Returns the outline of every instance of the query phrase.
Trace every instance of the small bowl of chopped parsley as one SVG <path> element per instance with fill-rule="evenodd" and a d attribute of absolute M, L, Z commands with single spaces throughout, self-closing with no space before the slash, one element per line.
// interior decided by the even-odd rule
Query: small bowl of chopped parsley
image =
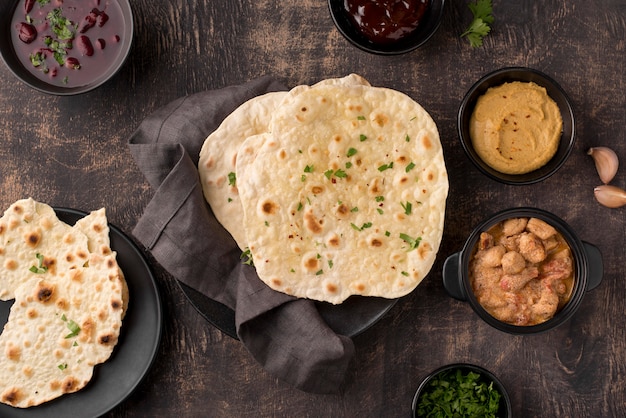
<path fill-rule="evenodd" d="M 464 363 L 457 363 L 438 368 L 427 376 L 419 386 L 414 398 L 412 408 L 414 418 L 426 417 L 431 418 L 457 417 L 504 418 L 510 418 L 512 414 L 510 399 L 503 385 L 495 375 L 483 368 L 475 365 Z"/>

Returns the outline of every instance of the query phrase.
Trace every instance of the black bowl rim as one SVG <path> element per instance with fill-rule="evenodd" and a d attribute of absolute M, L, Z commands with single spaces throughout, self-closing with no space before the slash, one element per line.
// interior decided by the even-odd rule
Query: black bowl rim
<path fill-rule="evenodd" d="M 430 18 L 432 13 L 436 13 L 433 20 L 427 19 L 428 25 L 425 25 L 413 34 L 402 41 L 396 43 L 385 45 L 377 44 L 368 40 L 364 37 L 358 35 L 345 13 L 343 6 L 344 0 L 328 0 L 328 6 L 335 26 L 342 36 L 352 44 L 363 51 L 378 55 L 398 55 L 407 53 L 413 51 L 428 42 L 437 31 L 441 23 L 446 0 L 431 0 L 427 16 Z"/>
<path fill-rule="evenodd" d="M 537 334 L 553 329 L 569 320 L 579 307 L 586 293 L 588 277 L 588 262 L 582 243 L 571 226 L 558 216 L 548 211 L 539 208 L 529 207 L 519 207 L 502 210 L 490 216 L 475 227 L 468 237 L 461 251 L 461 256 L 459 264 L 459 272 L 468 301 L 473 310 L 487 323 L 497 329 L 512 334 L 520 335 Z M 540 324 L 529 326 L 517 326 L 500 321 L 487 312 L 480 304 L 475 297 L 469 281 L 469 260 L 474 247 L 479 239 L 480 233 L 499 222 L 514 217 L 535 217 L 547 222 L 558 230 L 567 241 L 571 249 L 575 264 L 575 280 L 570 301 L 549 320 Z"/>
<path fill-rule="evenodd" d="M 124 27 L 124 41 L 120 52 L 114 65 L 112 65 L 106 73 L 92 82 L 84 85 L 68 88 L 49 84 L 33 75 L 26 69 L 22 65 L 17 58 L 12 43 L 10 33 L 10 25 L 15 9 L 19 4 L 20 0 L 14 0 L 4 5 L 11 12 L 4 15 L 0 20 L 1 25 L 0 30 L 6 38 L 5 40 L 8 50 L 0 45 L 0 57 L 11 73 L 19 80 L 34 90 L 51 95 L 62 96 L 71 96 L 89 92 L 99 87 L 108 81 L 118 73 L 120 69 L 126 62 L 131 50 L 134 39 L 134 15 L 130 0 L 116 0 L 122 10 L 122 13 L 125 18 Z"/>
<path fill-rule="evenodd" d="M 558 82 L 544 72 L 533 68 L 516 66 L 497 69 L 486 74 L 473 84 L 462 99 L 457 116 L 457 132 L 462 146 L 469 159 L 483 174 L 496 181 L 510 185 L 530 185 L 543 181 L 557 172 L 566 162 L 574 147 L 576 136 L 575 116 L 571 100 L 568 95 Z M 559 149 L 551 161 L 542 167 L 532 172 L 520 175 L 512 175 L 499 172 L 483 162 L 473 149 L 464 121 L 468 113 L 472 112 L 476 99 L 490 87 L 500 85 L 507 81 L 533 81 L 549 90 L 550 97 L 558 103 L 563 103 L 564 106 L 559 105 L 563 120 L 564 127 L 571 127 L 571 133 L 568 138 L 565 137 L 566 133 L 562 132 L 561 143 L 565 140 L 564 151 L 559 155 Z M 493 84 L 487 84 L 490 80 L 503 79 Z"/>
<path fill-rule="evenodd" d="M 500 379 L 493 373 L 483 367 L 471 363 L 459 362 L 441 366 L 432 371 L 424 378 L 423 378 L 414 395 L 412 405 L 412 414 L 414 418 L 416 417 L 417 407 L 419 398 L 425 388 L 432 379 L 439 374 L 449 370 L 460 369 L 470 370 L 481 374 L 485 378 L 492 381 L 497 390 L 501 393 L 507 415 L 507 416 L 501 418 L 512 417 L 512 407 L 510 398 L 508 392 Z"/>

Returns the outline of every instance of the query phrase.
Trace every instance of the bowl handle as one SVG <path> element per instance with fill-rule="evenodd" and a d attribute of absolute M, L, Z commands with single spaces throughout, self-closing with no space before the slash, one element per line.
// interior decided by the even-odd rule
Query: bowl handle
<path fill-rule="evenodd" d="M 449 256 L 445 261 L 443 267 L 443 284 L 446 291 L 451 297 L 462 301 L 466 301 L 467 297 L 464 289 L 461 275 L 459 273 L 460 251 Z"/>
<path fill-rule="evenodd" d="M 582 241 L 583 247 L 588 260 L 588 272 L 587 291 L 591 290 L 598 286 L 601 282 L 603 277 L 603 265 L 602 256 L 599 248 L 592 244 Z"/>

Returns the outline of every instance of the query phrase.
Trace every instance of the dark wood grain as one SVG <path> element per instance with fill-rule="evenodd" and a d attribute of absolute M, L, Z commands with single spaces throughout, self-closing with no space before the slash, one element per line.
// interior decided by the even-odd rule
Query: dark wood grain
<path fill-rule="evenodd" d="M 423 376 L 443 364 L 464 361 L 484 366 L 499 376 L 510 390 L 515 417 L 622 417 L 626 412 L 626 293 L 625 278 L 626 209 L 607 209 L 594 202 L 593 187 L 601 183 L 585 150 L 594 145 L 609 145 L 626 162 L 626 0 L 516 1 L 494 0 L 495 23 L 482 48 L 473 49 L 459 35 L 472 18 L 465 1 L 448 1 L 441 27 L 428 44 L 413 53 L 395 57 L 372 56 L 353 47 L 334 29 L 325 0 L 279 1 L 185 0 L 162 1 L 134 0 L 136 38 L 130 58 L 119 74 L 101 88 L 75 98 L 41 95 L 18 82 L 3 65 L 0 69 L 0 205 L 3 209 L 18 199 L 30 196 L 53 205 L 90 210 L 106 205 L 111 222 L 130 234 L 153 193 L 128 152 L 126 141 L 143 119 L 159 107 L 183 95 L 239 83 L 270 73 L 292 86 L 355 72 L 367 78 L 372 84 L 397 89 L 410 95 L 430 112 L 439 128 L 450 180 L 445 229 L 440 255 L 430 275 L 413 293 L 405 297 L 378 323 L 355 339 L 356 353 L 341 394 L 322 396 L 297 391 L 266 373 L 239 343 L 211 326 L 194 310 L 171 277 L 152 260 L 164 303 L 164 335 L 155 365 L 134 394 L 107 415 L 112 418 L 153 417 L 308 417 L 328 416 L 408 417 L 414 392 Z M 460 249 L 473 227 L 493 211 L 520 205 L 536 206 L 553 212 L 571 224 L 582 239 L 598 246 L 603 254 L 605 270 L 602 285 L 587 294 L 575 317 L 555 330 L 537 336 L 513 336 L 497 331 L 480 320 L 466 303 L 451 299 L 440 284 L 443 259 Z M 476 80 L 491 70 L 514 65 L 534 67 L 552 76 L 570 95 L 577 118 L 577 142 L 571 157 L 556 175 L 534 186 L 505 186 L 485 178 L 466 159 L 456 134 L 456 114 L 463 95 Z M 613 183 L 626 188 L 626 166 L 621 168 Z"/>

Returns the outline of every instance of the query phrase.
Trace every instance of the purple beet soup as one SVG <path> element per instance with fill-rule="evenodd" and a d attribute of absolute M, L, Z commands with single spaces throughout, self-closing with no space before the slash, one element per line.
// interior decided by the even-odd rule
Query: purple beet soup
<path fill-rule="evenodd" d="M 120 6 L 116 0 L 20 0 L 13 14 L 11 37 L 16 54 L 23 66 L 38 78 L 52 85 L 71 88 L 88 84 L 97 80 L 105 74 L 115 62 L 121 50 L 124 20 Z"/>

